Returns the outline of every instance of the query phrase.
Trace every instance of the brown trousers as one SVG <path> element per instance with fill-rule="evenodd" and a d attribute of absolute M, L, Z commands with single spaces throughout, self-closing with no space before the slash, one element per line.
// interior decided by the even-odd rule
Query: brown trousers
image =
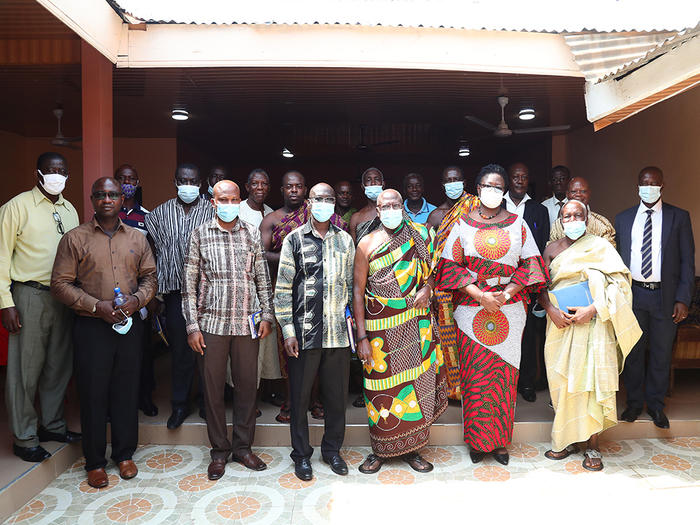
<path fill-rule="evenodd" d="M 205 344 L 204 356 L 198 356 L 204 380 L 204 393 L 208 434 L 212 448 L 211 453 L 212 459 L 225 459 L 232 453 L 237 456 L 242 456 L 249 452 L 254 439 L 256 415 L 257 376 L 259 341 L 248 336 L 220 336 L 203 332 Z M 226 380 L 226 368 L 229 357 L 234 390 L 233 411 L 233 433 L 231 441 L 228 441 L 224 397 L 224 387 Z"/>

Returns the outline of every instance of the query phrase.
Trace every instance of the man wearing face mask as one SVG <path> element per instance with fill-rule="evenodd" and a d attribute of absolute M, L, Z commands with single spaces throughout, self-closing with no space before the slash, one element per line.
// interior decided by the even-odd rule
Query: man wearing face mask
<path fill-rule="evenodd" d="M 318 375 L 320 382 L 320 394 L 325 414 L 325 431 L 321 446 L 322 459 L 337 475 L 347 475 L 347 465 L 340 455 L 345 431 L 345 411 L 347 398 L 350 355 L 345 310 L 350 303 L 352 290 L 354 246 L 350 235 L 330 222 L 335 208 L 335 193 L 327 183 L 314 185 L 310 192 L 311 214 L 309 221 L 286 236 L 283 242 L 275 291 L 275 312 L 283 334 L 285 351 L 288 357 L 288 369 L 290 388 L 292 458 L 295 464 L 295 474 L 300 480 L 308 481 L 312 479 L 311 457 L 313 450 L 309 443 L 309 432 L 306 411 L 311 395 L 314 380 Z"/>
<path fill-rule="evenodd" d="M 598 441 L 600 432 L 617 424 L 616 395 L 618 388 L 618 375 L 622 371 L 626 358 L 641 335 L 641 331 L 633 313 L 629 271 L 611 244 L 599 237 L 586 232 L 588 212 L 584 203 L 570 199 L 562 208 L 561 215 L 565 237 L 552 243 L 546 248 L 543 257 L 549 268 L 551 281 L 548 290 L 543 290 L 538 300 L 550 318 L 546 339 L 545 356 L 550 393 L 555 414 L 552 430 L 552 449 L 544 454 L 551 460 L 562 460 L 577 450 L 575 443 L 587 442 L 582 465 L 587 470 L 600 471 L 603 467 Z M 563 309 L 551 301 L 549 292 L 561 291 L 573 286 L 580 286 L 583 281 L 588 287 L 592 301 L 588 306 L 573 306 Z"/>
<path fill-rule="evenodd" d="M 427 225 L 435 230 L 435 260 L 439 260 L 446 241 L 452 228 L 463 214 L 468 213 L 479 204 L 478 198 L 465 191 L 463 174 L 461 168 L 454 166 L 443 169 L 442 178 L 443 186 L 446 196 L 446 201 L 430 213 Z M 435 290 L 435 296 L 437 303 L 437 319 L 441 345 L 445 361 L 448 385 L 448 398 L 457 400 L 461 399 L 459 356 L 458 354 L 456 326 L 454 320 L 453 298 L 451 293 Z"/>
<path fill-rule="evenodd" d="M 146 218 L 146 228 L 153 241 L 158 272 L 158 293 L 163 295 L 166 315 L 166 325 L 171 353 L 172 367 L 172 412 L 167 422 L 168 429 L 177 429 L 189 414 L 189 397 L 196 365 L 195 356 L 188 346 L 185 322 L 182 312 L 182 301 L 181 292 L 184 261 L 191 232 L 214 217 L 214 210 L 209 200 L 199 198 L 200 177 L 198 168 L 192 164 L 185 163 L 177 166 L 174 183 L 177 190 L 177 197 L 169 200 L 155 208 Z M 203 397 L 200 397 L 200 417 L 205 418 Z"/>
<path fill-rule="evenodd" d="M 643 331 L 642 337 L 629 356 L 622 378 L 627 392 L 627 407 L 620 418 L 629 422 L 635 421 L 646 403 L 648 413 L 657 427 L 669 429 L 669 421 L 663 411 L 668 385 L 673 343 L 678 323 L 686 319 L 694 288 L 695 264 L 695 249 L 691 224 L 688 212 L 661 201 L 664 184 L 663 172 L 656 167 L 646 167 L 640 171 L 638 178 L 638 194 L 641 201 L 639 205 L 621 212 L 615 219 L 619 253 L 631 270 L 634 313 Z"/>
<path fill-rule="evenodd" d="M 418 453 L 428 442 L 432 423 L 443 413 L 447 406 L 446 379 L 441 350 L 430 309 L 432 291 L 433 233 L 424 226 L 407 220 L 400 194 L 394 189 L 383 191 L 377 200 L 377 210 L 382 227 L 361 240 L 357 248 L 354 266 L 353 304 L 357 330 L 357 353 L 363 363 L 365 399 L 372 451 L 359 468 L 360 472 L 370 474 L 378 472 L 387 460 L 399 457 L 417 472 L 426 473 L 433 470 L 433 466 Z"/>
<path fill-rule="evenodd" d="M 609 220 L 605 217 L 590 210 L 589 204 L 591 193 L 587 180 L 582 177 L 573 177 L 569 182 L 566 195 L 568 200 L 578 200 L 587 206 L 588 214 L 588 220 L 587 229 L 588 233 L 604 238 L 608 241 L 615 247 L 616 245 L 615 234 L 615 230 Z M 561 239 L 565 236 L 561 219 L 559 217 L 551 226 L 549 243 Z"/>
<path fill-rule="evenodd" d="M 364 171 L 361 177 L 361 182 L 368 203 L 351 217 L 349 231 L 356 245 L 366 235 L 380 228 L 381 224 L 378 218 L 376 210 L 376 201 L 379 195 L 383 190 L 385 185 L 383 174 L 378 168 L 371 167 Z"/>
<path fill-rule="evenodd" d="M 208 476 L 211 481 L 223 477 L 228 456 L 232 454 L 234 460 L 255 471 L 265 470 L 266 464 L 251 451 L 255 430 L 257 377 L 259 341 L 269 336 L 274 318 L 271 299 L 271 284 L 258 229 L 239 219 L 240 189 L 235 183 L 226 180 L 216 183 L 212 201 L 217 217 L 202 225 L 192 233 L 185 264 L 182 300 L 189 346 L 196 352 L 203 373 L 207 428 L 212 448 Z M 229 358 L 234 391 L 233 424 L 233 439 L 229 442 L 227 435 L 224 395 L 226 368 Z M 261 310 L 261 319 L 254 335 L 250 332 L 249 317 Z"/>
<path fill-rule="evenodd" d="M 144 324 L 138 312 L 154 297 L 157 287 L 156 268 L 151 249 L 144 235 L 120 221 L 119 212 L 124 202 L 120 183 L 112 178 L 100 178 L 92 185 L 91 199 L 95 212 L 93 219 L 67 233 L 59 243 L 51 280 L 51 292 L 61 302 L 76 311 L 73 329 L 84 454 L 89 485 L 96 488 L 107 487 L 108 479 L 105 470 L 106 431 L 107 417 L 111 418 L 112 459 L 117 465 L 123 479 L 132 479 L 138 471 L 132 459 L 138 440 L 138 408 L 139 380 Z M 125 295 L 125 302 L 117 307 L 115 296 L 117 288 Z"/>
<path fill-rule="evenodd" d="M 13 453 L 25 461 L 39 462 L 51 456 L 41 445 L 40 441 L 74 442 L 80 439 L 81 435 L 67 430 L 63 412 L 65 391 L 72 374 L 72 345 L 70 339 L 71 311 L 51 297 L 49 289 L 51 271 L 58 244 L 64 234 L 79 224 L 78 216 L 74 207 L 61 195 L 68 177 L 68 168 L 65 158 L 57 153 L 47 152 L 37 158 L 37 184 L 32 190 L 19 194 L 0 208 L 0 316 L 4 327 L 9 332 L 6 389 L 6 401 L 10 425 L 14 438 Z M 41 409 L 40 421 L 34 406 L 37 390 Z"/>
<path fill-rule="evenodd" d="M 213 188 L 215 184 L 222 180 L 229 179 L 228 170 L 224 166 L 220 165 L 216 165 L 211 168 L 208 175 L 207 180 L 207 189 L 206 193 L 202 193 L 200 197 L 205 200 L 210 201 L 213 196 Z"/>
<path fill-rule="evenodd" d="M 121 185 L 124 201 L 118 217 L 123 223 L 136 229 L 145 235 L 148 234 L 145 223 L 145 218 L 149 211 L 142 207 L 137 199 L 137 195 L 140 184 L 139 176 L 135 168 L 128 164 L 123 164 L 116 169 L 114 177 Z M 153 363 L 154 357 L 151 342 L 151 331 L 147 327 L 144 332 L 143 360 L 141 366 L 140 396 L 139 407 L 145 415 L 152 417 L 158 415 L 158 407 L 153 403 L 152 392 L 155 386 Z M 153 299 L 146 307 L 142 308 L 140 313 L 144 319 L 149 315 L 154 315 L 159 307 L 158 299 Z"/>

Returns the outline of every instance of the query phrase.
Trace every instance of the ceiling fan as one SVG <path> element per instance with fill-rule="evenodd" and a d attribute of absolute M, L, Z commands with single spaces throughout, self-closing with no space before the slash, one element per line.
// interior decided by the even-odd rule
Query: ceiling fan
<path fill-rule="evenodd" d="M 360 151 L 366 152 L 370 152 L 374 147 L 393 144 L 399 143 L 399 140 L 392 140 L 376 142 L 369 145 L 365 144 L 364 135 L 365 126 L 360 126 L 360 142 L 356 145 L 356 149 Z"/>
<path fill-rule="evenodd" d="M 82 141 L 82 137 L 65 137 L 62 133 L 61 125 L 61 121 L 63 116 L 64 110 L 59 106 L 52 111 L 54 115 L 57 119 L 57 132 L 55 136 L 51 141 L 51 144 L 58 146 L 65 147 L 73 149 L 80 149 L 79 145 L 74 145 L 73 143 Z"/>
<path fill-rule="evenodd" d="M 509 101 L 509 97 L 501 95 L 497 99 L 501 109 L 501 119 L 497 126 L 495 126 L 477 117 L 470 115 L 466 115 L 465 119 L 491 131 L 493 136 L 499 138 L 504 138 L 509 137 L 514 134 L 522 134 L 546 132 L 565 131 L 571 129 L 570 125 L 538 127 L 511 130 L 505 120 L 505 115 L 504 110 Z"/>

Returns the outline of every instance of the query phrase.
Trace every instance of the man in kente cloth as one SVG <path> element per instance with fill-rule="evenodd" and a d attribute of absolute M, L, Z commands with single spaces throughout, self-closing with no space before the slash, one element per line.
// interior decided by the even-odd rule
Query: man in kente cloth
<path fill-rule="evenodd" d="M 379 195 L 384 189 L 385 186 L 383 174 L 378 168 L 371 167 L 364 171 L 361 177 L 361 183 L 368 203 L 358 211 L 353 214 L 350 221 L 349 231 L 356 245 L 357 245 L 364 236 L 380 228 L 381 224 L 376 211 L 376 202 Z"/>
<path fill-rule="evenodd" d="M 446 201 L 433 210 L 428 218 L 427 227 L 436 229 L 434 244 L 434 266 L 439 261 L 448 236 L 453 226 L 462 216 L 467 214 L 480 203 L 477 197 L 467 192 L 464 187 L 464 178 L 462 170 L 455 166 L 449 166 L 442 172 L 442 183 L 446 197 Z M 436 290 L 434 295 L 437 305 L 437 320 L 441 347 L 444 358 L 447 378 L 448 398 L 456 400 L 461 400 L 460 377 L 460 370 L 456 328 L 454 320 L 454 310 L 452 302 L 452 294 L 441 290 Z"/>
<path fill-rule="evenodd" d="M 447 406 L 446 378 L 440 347 L 429 307 L 432 289 L 433 236 L 425 226 L 410 222 L 404 212 L 402 196 L 392 189 L 383 191 L 377 199 L 377 210 L 382 227 L 362 239 L 357 247 L 354 271 L 353 304 L 357 327 L 358 354 L 363 363 L 365 400 L 369 423 L 369 432 L 373 451 L 359 468 L 362 473 L 376 473 L 388 458 L 400 457 L 418 472 L 430 472 L 434 467 L 417 452 L 428 443 L 432 423 L 443 413 Z"/>
<path fill-rule="evenodd" d="M 304 176 L 298 171 L 294 170 L 283 174 L 281 191 L 284 203 L 283 207 L 267 215 L 260 224 L 261 237 L 272 280 L 273 290 L 275 285 L 283 239 L 293 230 L 307 223 L 310 217 L 310 205 L 305 199 L 307 191 Z M 287 400 L 280 408 L 280 412 L 276 417 L 277 422 L 290 423 L 290 417 L 287 366 L 287 358 L 279 325 L 277 325 L 278 347 L 281 374 L 286 384 L 287 394 Z M 345 231 L 349 230 L 348 225 L 335 212 L 331 217 L 330 222 Z M 315 401 L 312 408 L 312 418 L 323 419 L 323 410 L 321 404 Z"/>
<path fill-rule="evenodd" d="M 548 314 L 549 320 L 545 348 L 545 360 L 550 392 L 555 415 L 552 430 L 552 449 L 544 453 L 547 458 L 555 460 L 564 459 L 577 450 L 576 443 L 586 442 L 583 463 L 584 469 L 597 471 L 603 468 L 598 442 L 599 433 L 617 424 L 616 397 L 621 372 L 626 358 L 642 334 L 632 309 L 631 274 L 615 249 L 608 241 L 587 231 L 589 214 L 585 204 L 575 200 L 570 200 L 562 207 L 560 216 L 565 237 L 550 244 L 545 250 L 543 258 L 549 266 L 551 282 L 549 290 L 559 290 L 586 281 L 593 301 L 589 306 L 573 307 L 564 312 L 551 302 L 548 291 L 544 289 L 538 300 Z"/>

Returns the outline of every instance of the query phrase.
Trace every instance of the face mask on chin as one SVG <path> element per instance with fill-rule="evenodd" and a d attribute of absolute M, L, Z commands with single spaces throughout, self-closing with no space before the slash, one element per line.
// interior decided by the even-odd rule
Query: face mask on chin
<path fill-rule="evenodd" d="M 643 186 L 639 185 L 638 188 L 638 192 L 641 199 L 644 203 L 649 204 L 653 204 L 659 200 L 661 196 L 661 186 L 657 186 L 649 185 Z"/>
<path fill-rule="evenodd" d="M 67 178 L 65 175 L 49 173 L 44 175 L 39 169 L 38 172 L 42 177 L 43 181 L 44 182 L 40 181 L 41 186 L 43 187 L 46 192 L 52 195 L 58 195 L 64 190 Z"/>
<path fill-rule="evenodd" d="M 583 221 L 571 221 L 563 223 L 564 234 L 571 240 L 576 240 L 580 238 L 586 231 L 586 223 Z"/>
<path fill-rule="evenodd" d="M 199 187 L 193 185 L 183 184 L 177 186 L 178 196 L 181 200 L 187 204 L 192 203 L 199 195 Z"/>

